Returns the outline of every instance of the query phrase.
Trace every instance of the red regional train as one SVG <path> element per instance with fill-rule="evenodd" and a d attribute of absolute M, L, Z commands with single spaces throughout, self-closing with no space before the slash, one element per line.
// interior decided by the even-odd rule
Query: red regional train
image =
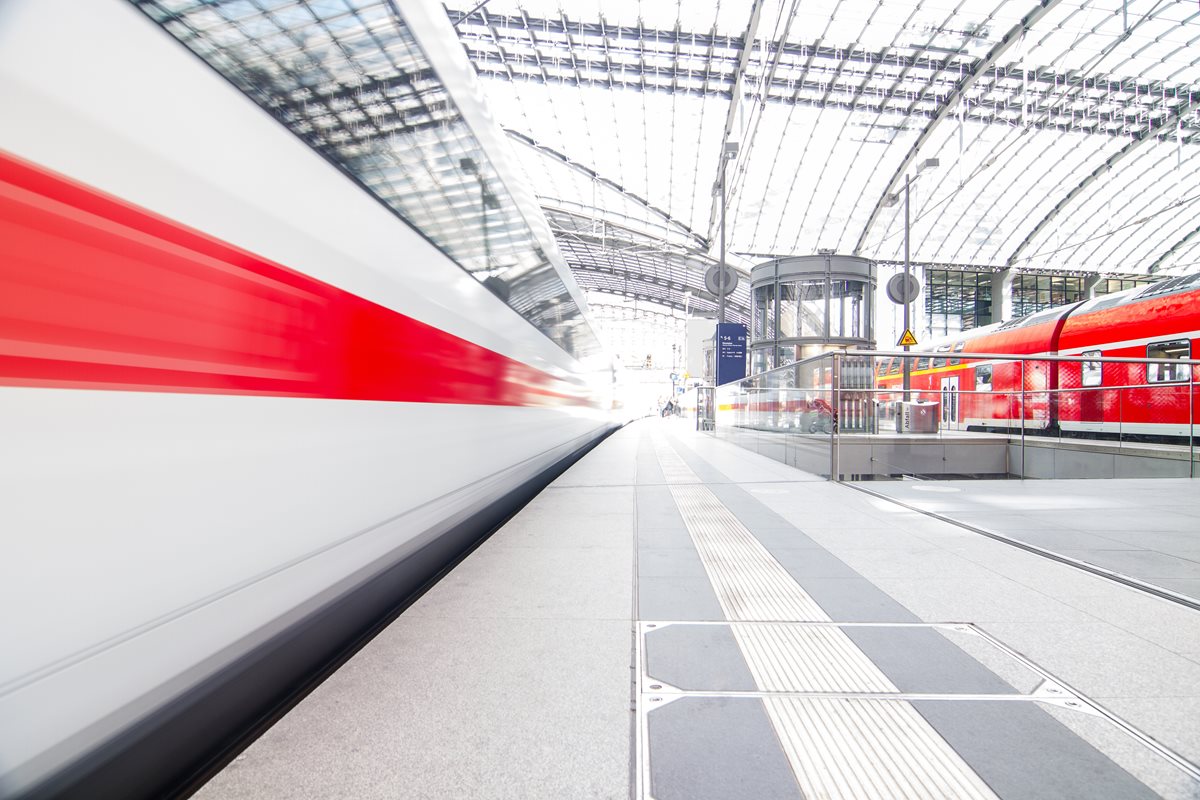
<path fill-rule="evenodd" d="M 1188 436 L 1200 416 L 1200 406 L 1191 385 L 1200 380 L 1200 366 L 1164 363 L 1153 364 L 1093 361 L 1068 362 L 1031 360 L 1024 363 L 985 358 L 971 359 L 971 354 L 1055 355 L 1105 358 L 1116 357 L 1191 360 L 1200 334 L 1200 274 L 1190 274 L 969 331 L 932 344 L 914 361 L 910 382 L 917 399 L 940 401 L 942 428 L 997 431 L 1019 429 L 1098 437 L 1117 435 L 1162 439 Z M 903 358 L 882 359 L 876 368 L 877 387 L 896 390 L 902 386 Z M 878 398 L 885 402 L 899 398 L 885 393 Z"/>

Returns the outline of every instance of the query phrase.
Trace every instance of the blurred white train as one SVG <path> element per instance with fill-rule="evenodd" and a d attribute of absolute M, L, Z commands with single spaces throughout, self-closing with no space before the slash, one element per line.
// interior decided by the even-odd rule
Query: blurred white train
<path fill-rule="evenodd" d="M 545 483 L 549 476 L 612 429 L 613 366 L 593 335 L 581 294 L 561 261 L 544 218 L 508 162 L 502 134 L 479 101 L 480 90 L 440 6 L 359 0 L 330 4 L 6 0 L 0 4 L 0 644 L 0 796 L 137 797 L 176 792 L 223 757 L 231 737 L 286 703 L 306 679 Z"/>

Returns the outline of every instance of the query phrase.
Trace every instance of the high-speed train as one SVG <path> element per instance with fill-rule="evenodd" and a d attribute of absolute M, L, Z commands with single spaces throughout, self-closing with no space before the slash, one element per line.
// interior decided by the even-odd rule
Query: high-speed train
<path fill-rule="evenodd" d="M 511 166 L 502 134 L 479 100 L 480 90 L 439 4 L 348 1 L 263 10 L 259 4 L 43 0 L 0 2 L 0 670 L 0 796 L 138 797 L 170 793 L 220 758 L 232 732 L 250 728 L 577 455 L 612 429 L 612 370 L 543 217 Z"/>
<path fill-rule="evenodd" d="M 964 428 L 1053 430 L 1080 435 L 1136 435 L 1166 440 L 1189 435 L 1200 420 L 1200 397 L 1192 388 L 1200 379 L 1200 367 L 1186 363 L 1200 352 L 1200 274 L 1190 274 L 968 331 L 925 348 L 927 352 L 913 361 L 910 385 L 919 398 L 940 401 L 943 426 Z M 877 366 L 877 386 L 897 390 L 902 384 L 902 358 L 883 359 Z M 1015 354 L 1035 357 L 1025 362 L 975 357 L 971 354 Z M 1038 360 L 1039 355 L 1072 356 L 1099 360 L 1064 361 Z M 1106 361 L 1102 358 L 1161 359 L 1158 363 Z"/>

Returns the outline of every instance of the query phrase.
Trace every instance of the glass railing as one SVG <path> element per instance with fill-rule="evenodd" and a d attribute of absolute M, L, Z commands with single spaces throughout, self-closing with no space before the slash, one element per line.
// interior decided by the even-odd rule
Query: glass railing
<path fill-rule="evenodd" d="M 1195 388 L 1200 379 L 1200 360 L 1068 356 L 854 351 L 824 354 L 716 388 L 700 389 L 698 428 L 801 469 L 839 480 L 878 480 L 915 476 L 925 478 L 1010 477 L 1021 478 L 1192 477 L 1200 474 L 1196 450 L 1200 405 Z"/>

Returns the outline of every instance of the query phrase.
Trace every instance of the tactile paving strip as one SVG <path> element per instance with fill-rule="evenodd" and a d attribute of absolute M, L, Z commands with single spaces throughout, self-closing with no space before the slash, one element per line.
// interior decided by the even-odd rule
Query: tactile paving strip
<path fill-rule="evenodd" d="M 726 617 L 732 620 L 769 620 L 828 621 L 829 617 L 766 549 L 706 487 L 701 485 L 671 485 L 671 492 L 700 556 Z"/>
<path fill-rule="evenodd" d="M 963 798 L 996 797 L 950 746 L 912 707 L 899 700 L 868 715 L 806 714 L 788 698 L 770 698 L 765 709 L 801 788 L 807 797 L 931 797 L 909 794 L 909 787 L 952 785 Z M 664 439 L 655 436 L 654 446 L 670 489 L 727 618 L 733 621 L 792 621 L 829 622 L 830 618 L 776 559 L 698 478 Z M 763 692 L 796 681 L 853 692 L 896 692 L 894 685 L 840 629 L 734 626 L 735 637 L 757 685 Z M 871 792 L 830 792 L 829 777 L 860 768 L 859 761 L 871 762 Z M 902 748 L 889 741 L 899 732 L 909 739 Z M 827 741 L 823 750 L 812 748 L 816 739 Z M 854 732 L 845 727 L 850 719 L 858 720 Z M 848 741 L 844 747 L 833 748 L 834 741 Z"/>
<path fill-rule="evenodd" d="M 784 625 L 741 625 L 732 627 L 734 634 L 747 660 L 756 683 L 761 690 L 771 692 L 867 692 L 886 693 L 898 691 L 869 658 L 838 627 L 803 627 Z M 749 657 L 752 652 L 755 656 L 752 663 Z"/>
<path fill-rule="evenodd" d="M 889 798 L 893 800 L 927 800 L 931 798 L 991 799 L 998 797 L 908 702 L 888 699 L 814 698 L 766 698 L 766 708 L 806 798 Z"/>
<path fill-rule="evenodd" d="M 655 447 L 672 495 L 697 549 L 726 617 L 731 620 L 764 620 L 829 621 L 829 617 L 753 535 L 697 477 L 663 439 L 655 438 Z"/>

